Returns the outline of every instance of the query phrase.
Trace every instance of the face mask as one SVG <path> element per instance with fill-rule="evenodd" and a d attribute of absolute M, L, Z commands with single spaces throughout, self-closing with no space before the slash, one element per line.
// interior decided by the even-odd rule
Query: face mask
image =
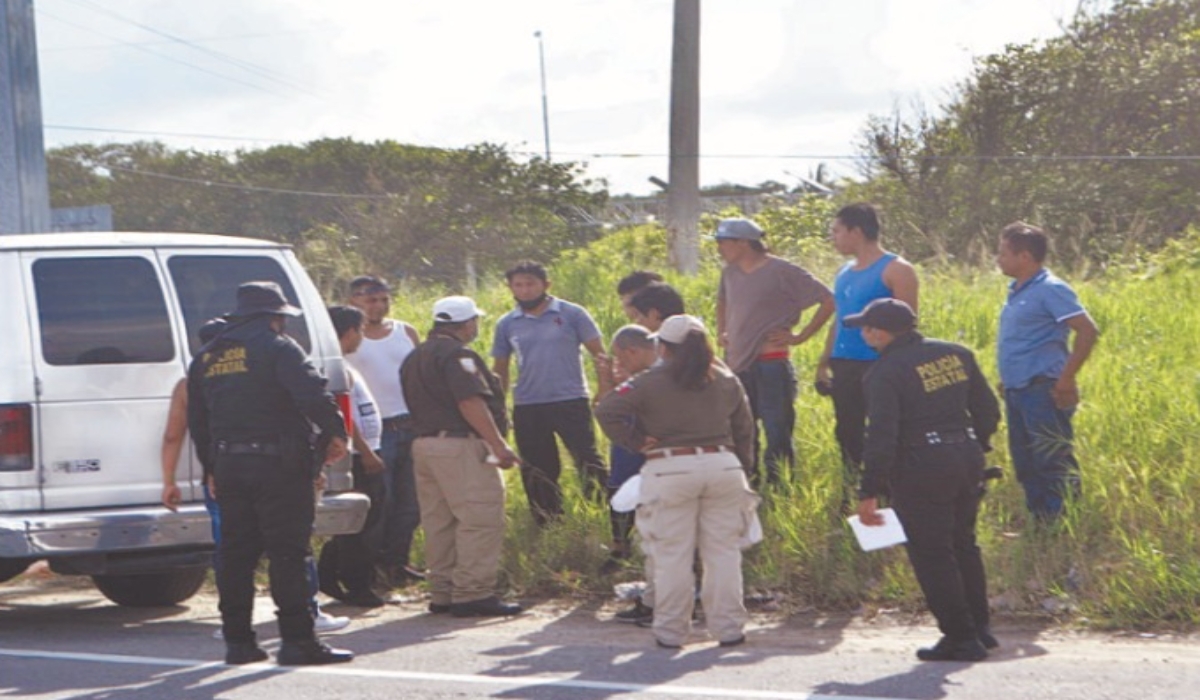
<path fill-rule="evenodd" d="M 541 305 L 548 297 L 547 293 L 543 292 L 540 296 L 532 300 L 527 301 L 514 298 L 520 308 L 526 311 L 529 311 L 534 309 Z"/>

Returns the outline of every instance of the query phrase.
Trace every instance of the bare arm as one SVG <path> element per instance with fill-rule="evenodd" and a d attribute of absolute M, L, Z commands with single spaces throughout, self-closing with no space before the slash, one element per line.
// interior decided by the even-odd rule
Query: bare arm
<path fill-rule="evenodd" d="M 882 277 L 883 281 L 890 291 L 893 298 L 903 301 L 911 307 L 915 313 L 919 313 L 918 303 L 919 289 L 919 280 L 912 264 L 902 258 L 897 258 L 885 267 Z"/>
<path fill-rule="evenodd" d="M 720 347 L 727 347 L 726 326 L 726 305 L 723 297 L 719 297 L 716 306 L 717 340 Z"/>
<path fill-rule="evenodd" d="M 406 334 L 412 342 L 414 346 L 420 344 L 420 337 L 418 331 L 410 324 L 404 322 L 403 327 Z"/>
<path fill-rule="evenodd" d="M 835 342 L 837 331 L 837 322 L 829 325 L 823 350 L 818 360 L 816 371 L 816 381 L 820 383 L 828 383 L 832 381 L 832 374 L 830 366 L 830 361 L 832 352 Z"/>
<path fill-rule="evenodd" d="M 187 432 L 187 379 L 181 379 L 175 386 L 172 392 L 167 420 L 162 440 L 161 463 L 163 481 L 162 504 L 174 512 L 182 500 L 182 494 L 176 482 L 177 467 Z"/>
<path fill-rule="evenodd" d="M 374 450 L 370 447 L 362 437 L 357 425 L 352 426 L 352 442 L 355 449 L 358 453 L 360 457 L 364 471 L 368 474 L 377 474 L 382 473 L 384 466 L 381 460 Z"/>
<path fill-rule="evenodd" d="M 507 394 L 509 387 L 509 377 L 510 357 L 493 358 L 492 371 L 498 378 L 503 389 Z"/>
<path fill-rule="evenodd" d="M 1067 324 L 1074 334 L 1071 351 L 1063 370 L 1052 391 L 1056 405 L 1061 409 L 1073 407 L 1079 403 L 1079 392 L 1076 380 L 1076 375 L 1090 355 L 1099 335 L 1099 330 L 1093 319 L 1086 312 L 1065 320 Z"/>
<path fill-rule="evenodd" d="M 807 341 L 819 331 L 828 321 L 833 314 L 835 309 L 834 299 L 832 294 L 826 294 L 819 303 L 818 308 L 811 318 L 808 324 L 802 329 L 800 333 L 791 337 L 790 342 L 791 345 L 799 345 Z"/>
<path fill-rule="evenodd" d="M 477 395 L 458 401 L 457 405 L 460 412 L 469 425 L 482 437 L 501 468 L 508 468 L 519 463 L 519 459 L 507 443 L 499 431 L 484 399 Z"/>

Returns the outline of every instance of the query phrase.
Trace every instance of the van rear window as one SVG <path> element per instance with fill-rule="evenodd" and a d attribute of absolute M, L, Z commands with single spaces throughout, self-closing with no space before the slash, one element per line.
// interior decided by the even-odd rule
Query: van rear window
<path fill-rule="evenodd" d="M 206 321 L 234 310 L 236 306 L 236 291 L 239 285 L 251 281 L 274 281 L 280 285 L 290 304 L 300 306 L 294 287 L 276 258 L 264 256 L 228 256 L 174 254 L 168 261 L 168 268 L 180 302 L 188 334 L 190 354 L 194 355 L 201 346 L 198 335 L 199 329 Z M 307 352 L 311 350 L 309 334 L 304 317 L 288 317 L 286 333 L 298 342 Z"/>
<path fill-rule="evenodd" d="M 175 356 L 167 310 L 161 285 L 151 261 L 138 257 L 105 257 L 101 258 L 48 258 L 35 261 L 32 267 L 41 333 L 42 352 L 46 362 L 52 365 L 85 365 L 159 363 L 173 360 Z"/>

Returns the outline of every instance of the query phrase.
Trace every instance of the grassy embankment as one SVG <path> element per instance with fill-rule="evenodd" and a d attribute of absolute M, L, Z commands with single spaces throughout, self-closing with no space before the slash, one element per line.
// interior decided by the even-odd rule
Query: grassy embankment
<path fill-rule="evenodd" d="M 1167 265 L 1148 265 L 1073 283 L 1102 330 L 1101 343 L 1080 377 L 1084 400 L 1076 419 L 1079 457 L 1083 467 L 1084 495 L 1057 529 L 1036 528 L 1025 515 L 1020 487 L 1012 477 L 1002 427 L 989 460 L 1006 468 L 1007 476 L 986 499 L 979 526 L 994 602 L 1002 611 L 1041 612 L 1049 607 L 1119 626 L 1200 623 L 1200 401 L 1200 315 L 1194 306 L 1200 290 L 1196 253 L 1181 248 Z M 814 341 L 793 352 L 801 381 L 796 442 L 800 463 L 788 486 L 770 495 L 762 513 L 767 540 L 746 553 L 746 589 L 782 591 L 791 606 L 830 610 L 879 606 L 920 607 L 920 594 L 901 551 L 861 554 L 838 516 L 842 472 L 832 432 L 832 405 L 811 390 L 811 376 L 820 347 Z M 507 586 L 524 596 L 603 596 L 615 582 L 640 577 L 636 568 L 608 578 L 597 575 L 608 539 L 606 510 L 582 500 L 573 471 L 564 475 L 569 512 L 561 524 L 539 533 L 530 520 L 518 476 L 510 472 L 509 528 L 503 561 Z M 924 269 L 922 274 L 922 328 L 928 335 L 963 343 L 976 350 L 985 373 L 994 380 L 997 319 L 1006 281 L 992 269 Z M 568 253 L 552 268 L 553 292 L 588 308 L 607 335 L 625 322 L 614 289 L 618 278 L 635 268 L 667 269 L 661 234 L 641 228 L 607 238 L 588 249 Z M 693 279 L 667 275 L 687 299 L 689 310 L 712 321 L 718 268 L 712 250 L 707 247 L 703 273 Z M 501 281 L 491 281 L 474 295 L 490 315 L 475 348 L 487 356 L 494 321 L 512 305 Z M 406 289 L 398 295 L 395 313 L 427 331 L 429 306 L 442 290 Z M 812 242 L 789 255 L 829 282 L 838 261 Z"/>

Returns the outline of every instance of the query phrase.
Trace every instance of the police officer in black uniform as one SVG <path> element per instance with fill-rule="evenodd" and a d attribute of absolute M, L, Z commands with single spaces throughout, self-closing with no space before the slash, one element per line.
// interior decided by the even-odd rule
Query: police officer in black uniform
<path fill-rule="evenodd" d="M 865 525 L 880 525 L 884 522 L 876 511 L 880 496 L 888 495 L 908 538 L 907 551 L 917 579 L 943 636 L 935 646 L 918 650 L 917 657 L 926 661 L 978 661 L 987 657 L 987 650 L 999 645 L 990 633 L 985 571 L 974 533 L 981 494 L 986 451 L 999 422 L 999 405 L 970 350 L 957 344 L 924 338 L 916 329 L 916 313 L 903 301 L 887 298 L 873 301 L 861 313 L 844 318 L 847 327 L 862 327 L 864 340 L 880 352 L 880 358 L 865 376 L 868 422 L 865 438 L 864 468 L 858 512 Z"/>
<path fill-rule="evenodd" d="M 188 371 L 188 423 L 199 456 L 213 478 L 221 513 L 220 568 L 217 575 L 227 664 L 242 664 L 265 660 L 268 656 L 256 643 L 252 622 L 255 568 L 264 552 L 269 559 L 270 584 L 282 641 L 277 661 L 284 666 L 348 662 L 354 654 L 322 645 L 314 635 L 306 570 L 314 516 L 314 481 L 319 458 L 330 463 L 346 455 L 346 429 L 335 401 L 301 347 L 283 333 L 287 316 L 300 316 L 301 310 L 288 304 L 279 286 L 272 282 L 248 282 L 237 289 L 237 308 L 229 317 L 229 325 L 197 354 Z M 320 430 L 317 448 L 312 447 L 314 425 Z"/>

